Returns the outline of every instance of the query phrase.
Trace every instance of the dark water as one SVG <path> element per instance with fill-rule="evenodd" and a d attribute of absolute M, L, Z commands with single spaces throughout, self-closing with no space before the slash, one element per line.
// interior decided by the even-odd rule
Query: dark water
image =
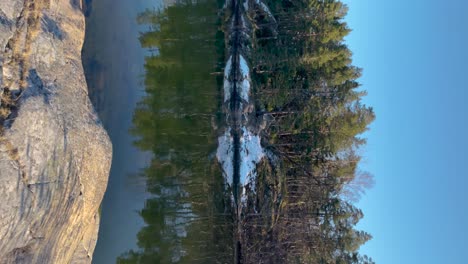
<path fill-rule="evenodd" d="M 132 126 L 133 111 L 144 93 L 144 63 L 145 49 L 141 48 L 138 38 L 140 29 L 136 20 L 137 14 L 147 7 L 160 6 L 159 1 L 127 0 L 97 0 L 89 2 L 88 9 L 86 40 L 83 50 L 83 59 L 92 100 L 106 129 L 109 134 L 113 144 L 113 160 L 108 187 L 102 206 L 101 222 L 98 241 L 94 256 L 94 263 L 114 263 L 116 259 L 121 253 L 137 246 L 137 234 L 144 224 L 138 213 L 144 206 L 144 202 L 148 195 L 144 178 L 141 175 L 141 170 L 146 167 L 152 154 L 141 150 L 133 145 L 134 137 L 130 135 L 129 130 Z"/>
<path fill-rule="evenodd" d="M 180 0 L 161 3 L 154 0 L 96 0 L 88 7 L 87 36 L 83 59 L 93 102 L 113 142 L 114 155 L 108 190 L 103 201 L 101 225 L 93 262 L 99 263 L 371 263 L 357 252 L 360 246 L 372 237 L 354 227 L 364 215 L 343 196 L 344 185 L 358 177 L 356 148 L 366 142 L 360 136 L 374 117 L 372 109 L 360 104 L 361 93 L 355 92 L 360 70 L 350 64 L 352 54 L 342 42 L 348 30 L 342 19 L 347 9 L 341 2 L 314 0 L 280 1 L 273 0 L 228 1 L 226 6 L 222 0 Z"/>
<path fill-rule="evenodd" d="M 224 35 L 221 31 L 221 22 L 218 13 L 221 8 L 221 2 L 212 0 L 172 5 L 159 9 L 153 7 L 160 7 L 158 2 L 121 0 L 94 0 L 87 24 L 87 39 L 84 51 L 84 60 L 93 101 L 113 142 L 114 154 L 109 184 L 102 206 L 102 216 L 98 242 L 92 263 L 224 263 L 233 261 L 233 222 L 229 200 L 224 190 L 224 179 L 216 160 L 217 141 L 219 134 L 217 126 L 221 117 L 219 108 L 221 103 L 224 60 Z"/>
<path fill-rule="evenodd" d="M 140 14 L 138 22 L 150 26 L 150 30 L 143 33 L 140 39 L 142 46 L 149 49 L 154 49 L 153 53 L 145 58 L 145 87 L 146 95 L 140 102 L 134 114 L 132 133 L 138 137 L 136 144 L 140 149 L 153 152 L 153 157 L 150 164 L 144 171 L 148 190 L 152 195 L 146 202 L 141 214 L 146 225 L 138 234 L 139 249 L 126 253 L 119 259 L 120 263 L 225 263 L 233 261 L 232 217 L 224 190 L 224 180 L 215 156 L 218 135 L 215 128 L 218 117 L 223 77 L 219 73 L 224 65 L 224 35 L 220 30 L 221 25 L 217 13 L 221 6 L 215 1 L 201 1 L 195 4 L 187 3 L 169 6 L 160 13 L 149 11 Z"/>

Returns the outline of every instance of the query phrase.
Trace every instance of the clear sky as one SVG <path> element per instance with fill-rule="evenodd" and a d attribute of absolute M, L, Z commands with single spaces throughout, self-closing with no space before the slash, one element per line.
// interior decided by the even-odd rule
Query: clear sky
<path fill-rule="evenodd" d="M 371 233 L 375 238 L 360 250 L 373 257 L 378 264 L 459 264 L 468 263 L 468 157 L 466 153 L 468 147 L 468 0 L 345 0 L 350 9 L 347 21 L 353 31 L 346 40 L 354 54 L 354 64 L 365 69 L 360 81 L 368 92 L 365 103 L 374 107 L 377 117 L 368 134 L 368 145 L 364 151 L 365 160 L 362 167 L 376 175 L 376 185 L 360 202 L 359 207 L 364 210 L 365 218 L 360 224 L 361 228 Z"/>

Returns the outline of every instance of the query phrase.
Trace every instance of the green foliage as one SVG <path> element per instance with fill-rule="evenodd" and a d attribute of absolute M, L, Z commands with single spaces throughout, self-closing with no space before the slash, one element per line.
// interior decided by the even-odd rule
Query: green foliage
<path fill-rule="evenodd" d="M 232 220 L 229 211 L 230 204 L 225 202 L 223 177 L 215 161 L 210 156 L 217 148 L 217 135 L 211 126 L 212 118 L 216 118 L 219 99 L 219 87 L 223 79 L 211 73 L 221 70 L 219 65 L 224 62 L 224 35 L 219 31 L 218 4 L 213 0 L 206 0 L 195 3 L 188 1 L 169 7 L 162 12 L 154 11 L 146 11 L 139 16 L 138 22 L 150 27 L 149 31 L 142 33 L 140 39 L 142 46 L 152 51 L 145 59 L 146 74 L 144 81 L 146 94 L 138 105 L 134 115 L 132 133 L 137 137 L 136 146 L 153 154 L 150 164 L 143 172 L 148 190 L 153 196 L 146 201 L 144 209 L 140 213 L 146 225 L 138 234 L 138 249 L 127 252 L 118 259 L 118 263 L 204 263 L 232 259 Z"/>
<path fill-rule="evenodd" d="M 219 167 L 208 155 L 216 150 L 217 136 L 210 125 L 220 109 L 222 76 L 211 74 L 222 71 L 220 67 L 226 59 L 224 55 L 224 33 L 218 29 L 227 27 L 220 22 L 219 5 L 215 0 L 197 1 L 183 1 L 160 12 L 146 11 L 139 16 L 138 22 L 151 28 L 140 36 L 142 46 L 156 51 L 145 59 L 146 72 L 145 81 L 146 95 L 139 104 L 134 116 L 132 133 L 139 138 L 135 144 L 140 148 L 154 154 L 151 164 L 144 172 L 149 190 L 155 196 L 148 200 L 141 214 L 146 224 L 137 237 L 139 249 L 122 255 L 117 263 L 227 263 L 233 260 L 234 250 L 233 241 L 238 232 L 242 232 L 242 255 L 245 263 L 280 263 L 367 264 L 374 263 L 371 259 L 358 253 L 359 247 L 370 239 L 370 235 L 354 228 L 364 214 L 343 196 L 353 191 L 360 195 L 369 180 L 363 182 L 355 189 L 346 188 L 359 177 L 358 163 L 361 158 L 356 150 L 366 142 L 362 135 L 374 118 L 373 110 L 360 102 L 366 93 L 358 88 L 362 70 L 352 65 L 352 54 L 342 39 L 351 31 L 343 21 L 348 8 L 338 0 L 265 0 L 278 22 L 276 36 L 264 17 L 252 13 L 252 18 L 257 22 L 250 58 L 254 71 L 252 75 L 254 101 L 258 116 L 263 116 L 268 122 L 262 136 L 262 144 L 273 158 L 263 161 L 258 167 L 257 194 L 251 200 L 241 227 L 234 226 L 230 206 Z"/>
<path fill-rule="evenodd" d="M 372 109 L 361 103 L 361 98 L 367 94 L 359 88 L 358 80 L 362 70 L 352 65 L 352 53 L 344 42 L 344 38 L 350 31 L 343 19 L 348 11 L 346 5 L 336 0 L 308 0 L 290 1 L 266 0 L 277 20 L 278 38 L 265 38 L 263 29 L 257 31 L 252 58 L 254 69 L 253 79 L 258 113 L 271 120 L 263 134 L 265 147 L 279 157 L 279 163 L 271 166 L 282 168 L 274 177 L 282 179 L 271 191 L 261 193 L 281 203 L 278 220 L 270 226 L 270 236 L 261 237 L 267 247 L 259 247 L 256 251 L 271 250 L 271 241 L 275 241 L 275 255 L 270 255 L 272 264 L 280 251 L 285 253 L 280 256 L 284 263 L 374 263 L 368 257 L 358 255 L 358 248 L 372 237 L 368 234 L 354 228 L 363 215 L 361 211 L 348 203 L 346 196 L 359 197 L 365 188 L 371 186 L 372 180 L 367 173 L 364 181 L 357 181 L 359 156 L 356 151 L 366 141 L 361 137 L 375 117 Z"/>

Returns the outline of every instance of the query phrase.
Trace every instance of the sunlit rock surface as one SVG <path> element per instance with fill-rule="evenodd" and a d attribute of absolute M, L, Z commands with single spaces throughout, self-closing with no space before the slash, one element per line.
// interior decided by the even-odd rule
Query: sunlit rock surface
<path fill-rule="evenodd" d="M 0 191 L 2 198 L 0 205 L 0 263 L 90 263 L 96 240 L 99 220 L 98 209 L 106 188 L 112 153 L 110 141 L 98 120 L 90 103 L 81 62 L 81 48 L 83 43 L 85 22 L 79 1 L 71 0 L 27 0 L 0 0 L 0 49 L 2 93 L 5 87 L 15 95 L 16 107 L 4 123 L 0 147 Z"/>

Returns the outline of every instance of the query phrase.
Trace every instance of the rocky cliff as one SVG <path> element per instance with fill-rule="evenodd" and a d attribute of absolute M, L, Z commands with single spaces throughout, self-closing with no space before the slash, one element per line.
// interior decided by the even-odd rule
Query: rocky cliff
<path fill-rule="evenodd" d="M 81 8 L 81 0 L 0 0 L 0 78 L 1 82 L 0 129 L 0 192 L 2 200 L 0 204 L 0 263 L 90 263 L 96 240 L 99 218 L 99 206 L 106 188 L 111 159 L 111 144 L 96 115 L 89 100 L 81 60 L 81 48 L 83 43 L 85 23 Z"/>

